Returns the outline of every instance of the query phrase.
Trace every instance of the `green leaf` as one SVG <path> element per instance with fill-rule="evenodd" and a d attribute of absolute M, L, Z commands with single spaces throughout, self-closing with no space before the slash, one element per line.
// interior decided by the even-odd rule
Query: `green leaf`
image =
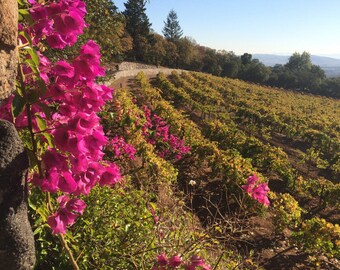
<path fill-rule="evenodd" d="M 155 203 L 151 202 L 149 202 L 150 205 L 155 212 L 157 208 L 157 207 Z"/>
<path fill-rule="evenodd" d="M 22 38 L 26 39 L 30 46 L 32 47 L 32 41 L 29 35 L 24 31 L 19 31 L 18 35 L 24 37 Z"/>
<path fill-rule="evenodd" d="M 29 149 L 26 148 L 26 151 L 28 155 L 30 167 L 32 170 L 36 165 L 37 167 L 37 159 L 33 151 Z"/>
<path fill-rule="evenodd" d="M 22 97 L 24 97 L 24 95 L 23 90 L 19 81 L 15 80 L 15 84 L 17 93 Z"/>
<path fill-rule="evenodd" d="M 25 62 L 26 63 L 29 65 L 35 75 L 39 75 L 40 72 L 39 71 L 38 65 L 32 60 L 34 59 L 26 59 Z"/>
<path fill-rule="evenodd" d="M 38 80 L 39 91 L 41 96 L 44 96 L 47 90 L 47 87 L 45 82 L 41 79 Z"/>
<path fill-rule="evenodd" d="M 31 47 L 25 47 L 25 48 L 31 57 L 31 58 L 37 67 L 38 67 L 40 63 L 40 59 L 36 51 Z"/>
<path fill-rule="evenodd" d="M 37 119 L 37 123 L 40 130 L 41 131 L 46 130 L 47 127 L 46 122 L 40 115 L 37 114 L 35 115 Z"/>
<path fill-rule="evenodd" d="M 11 108 L 13 117 L 15 118 L 20 115 L 23 111 L 25 107 L 26 103 L 26 100 L 20 96 L 18 95 L 16 95 L 13 100 L 12 102 L 12 106 Z"/>
<path fill-rule="evenodd" d="M 43 103 L 38 102 L 40 103 L 36 104 L 42 109 L 44 113 L 48 120 L 49 119 L 51 118 L 51 114 L 52 110 L 49 106 Z"/>
<path fill-rule="evenodd" d="M 46 207 L 42 205 L 43 206 L 39 207 L 36 211 L 41 217 L 43 221 L 43 222 L 47 222 L 46 221 L 48 217 L 49 216 L 48 211 Z"/>
<path fill-rule="evenodd" d="M 28 197 L 28 204 L 31 209 L 36 210 L 37 208 L 33 201 L 29 198 L 31 197 Z"/>
<path fill-rule="evenodd" d="M 23 0 L 19 0 L 17 1 L 19 6 L 25 6 L 27 3 L 27 1 Z"/>
<path fill-rule="evenodd" d="M 20 22 L 20 18 L 21 18 L 26 21 L 30 24 L 33 24 L 34 22 L 34 21 L 31 16 L 31 15 L 27 9 L 20 9 L 18 10 L 19 14 L 19 20 Z"/>
<path fill-rule="evenodd" d="M 54 144 L 52 135 L 46 132 L 43 132 L 42 134 L 46 139 L 48 143 L 48 145 L 52 148 L 56 147 L 55 146 Z"/>
<path fill-rule="evenodd" d="M 29 15 L 30 14 L 28 10 L 26 9 L 20 9 L 18 10 L 19 14 L 24 15 Z"/>
<path fill-rule="evenodd" d="M 32 90 L 28 92 L 28 94 L 27 98 L 30 104 L 36 103 L 39 99 L 40 95 L 39 91 L 36 89 L 32 89 Z"/>

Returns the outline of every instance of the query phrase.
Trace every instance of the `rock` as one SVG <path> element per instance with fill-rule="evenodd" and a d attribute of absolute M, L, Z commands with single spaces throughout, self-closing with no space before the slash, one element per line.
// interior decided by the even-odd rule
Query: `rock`
<path fill-rule="evenodd" d="M 0 233 L 0 269 L 13 270 L 24 270 L 33 269 L 35 262 L 35 250 L 33 233 L 28 219 L 27 190 L 25 179 L 29 165 L 27 154 L 24 150 L 22 143 L 13 124 L 7 121 L 0 121 Z"/>
<path fill-rule="evenodd" d="M 18 13 L 17 2 L 12 0 L 0 0 L 0 66 L 0 101 L 6 98 L 14 91 L 15 87 L 14 83 L 17 72 L 17 51 L 16 47 L 17 43 Z"/>

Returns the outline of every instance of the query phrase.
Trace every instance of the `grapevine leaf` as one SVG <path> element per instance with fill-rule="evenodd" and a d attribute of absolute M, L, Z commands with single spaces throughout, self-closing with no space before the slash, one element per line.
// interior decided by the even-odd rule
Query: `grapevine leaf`
<path fill-rule="evenodd" d="M 157 208 L 156 204 L 152 202 L 149 203 L 153 210 L 155 211 Z"/>

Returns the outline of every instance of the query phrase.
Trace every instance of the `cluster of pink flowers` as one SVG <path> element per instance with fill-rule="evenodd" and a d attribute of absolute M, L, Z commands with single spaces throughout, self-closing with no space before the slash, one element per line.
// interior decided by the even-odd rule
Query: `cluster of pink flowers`
<path fill-rule="evenodd" d="M 32 183 L 41 187 L 42 191 L 55 192 L 61 191 L 68 194 L 79 195 L 83 194 L 87 195 L 96 184 L 112 186 L 122 179 L 120 171 L 116 164 L 103 161 L 103 148 L 108 144 L 108 140 L 104 133 L 97 114 L 106 101 L 112 98 L 112 89 L 94 82 L 96 77 L 104 74 L 104 70 L 100 66 L 100 56 L 98 44 L 91 40 L 81 47 L 79 56 L 71 63 L 64 61 L 59 61 L 50 69 L 49 78 L 53 78 L 53 82 L 49 86 L 43 101 L 47 104 L 59 107 L 48 120 L 43 113 L 39 116 L 45 119 L 48 124 L 48 130 L 54 138 L 55 149 L 48 149 L 43 157 L 43 163 L 46 175 L 41 179 L 36 173 L 33 177 Z M 65 231 L 62 225 L 71 225 L 73 222 L 62 222 L 61 224 L 50 222 L 54 233 L 61 233 Z M 62 215 L 73 214 L 65 211 L 61 208 Z M 57 221 L 58 213 L 53 220 Z"/>
<path fill-rule="evenodd" d="M 152 269 L 153 270 L 160 270 L 175 269 L 180 267 L 185 269 L 186 270 L 193 270 L 197 269 L 206 270 L 211 270 L 211 266 L 206 264 L 204 260 L 204 259 L 201 258 L 197 256 L 192 256 L 188 262 L 183 262 L 183 261 L 179 255 L 174 255 L 169 260 L 163 252 L 162 254 L 158 255 L 157 259 L 157 263 L 155 265 Z"/>
<path fill-rule="evenodd" d="M 269 200 L 267 196 L 267 193 L 269 190 L 267 183 L 262 183 L 258 184 L 259 178 L 258 178 L 255 173 L 254 175 L 248 177 L 246 185 L 242 185 L 242 188 L 254 199 L 265 206 L 268 207 L 270 204 Z"/>
<path fill-rule="evenodd" d="M 60 49 L 73 44 L 77 41 L 77 36 L 83 33 L 83 30 L 86 25 L 84 19 L 86 13 L 85 4 L 83 1 L 75 0 L 62 0 L 58 2 L 50 1 L 43 4 L 38 3 L 34 0 L 29 1 L 32 5 L 30 12 L 34 22 L 27 31 L 34 36 L 34 41 L 36 45 L 41 40 L 46 38 L 48 45 L 52 48 L 56 48 Z"/>
<path fill-rule="evenodd" d="M 22 65 L 26 92 L 23 96 L 28 97 L 35 93 L 39 93 L 39 97 L 30 102 L 30 116 L 25 109 L 14 120 L 11 110 L 11 104 L 17 97 L 11 96 L 0 110 L 1 118 L 14 122 L 18 129 L 26 128 L 31 125 L 37 139 L 49 146 L 44 148 L 44 152 L 41 157 L 40 171 L 33 174 L 30 181 L 45 192 L 64 194 L 57 199 L 59 206 L 58 210 L 48 218 L 48 223 L 52 229 L 53 233 L 65 233 L 67 226 L 73 224 L 76 217 L 83 212 L 86 203 L 74 196 L 87 195 L 96 184 L 112 186 L 122 179 L 119 167 L 115 164 L 103 160 L 103 149 L 110 142 L 104 133 L 97 114 L 102 108 L 106 101 L 112 99 L 112 89 L 96 83 L 96 78 L 105 74 L 104 70 L 100 65 L 100 48 L 95 42 L 91 40 L 81 47 L 79 55 L 70 62 L 62 60 L 53 64 L 37 50 L 39 58 L 38 74 L 32 71 L 34 67 L 30 63 Z M 31 0 L 32 7 L 30 12 L 34 22 L 31 26 L 23 25 L 18 26 L 24 31 L 34 37 L 34 45 L 46 37 L 47 43 L 53 48 L 63 48 L 76 42 L 78 35 L 82 33 L 85 23 L 83 19 L 86 11 L 84 2 L 77 0 L 63 0 L 41 4 Z M 41 81 L 46 84 L 46 91 L 41 90 Z M 134 152 L 130 147 L 127 154 L 132 156 Z M 33 56 L 27 54 L 28 60 Z"/>
<path fill-rule="evenodd" d="M 65 196 L 60 196 L 57 200 L 60 206 L 60 210 L 59 211 L 48 218 L 47 222 L 50 226 L 52 228 L 52 232 L 55 234 L 60 233 L 65 234 L 67 225 L 73 225 L 77 216 L 83 213 L 84 208 L 86 207 L 85 203 L 81 200 L 76 198 L 71 199 L 67 196 L 63 195 Z"/>
<path fill-rule="evenodd" d="M 190 151 L 190 147 L 185 145 L 183 140 L 174 135 L 169 133 L 169 127 L 165 121 L 161 117 L 156 114 L 151 114 L 151 110 L 144 106 L 144 113 L 146 120 L 146 122 L 142 128 L 143 134 L 147 140 L 147 142 L 151 144 L 156 145 L 159 157 L 170 159 L 174 157 L 177 160 L 181 159 L 184 155 Z"/>
<path fill-rule="evenodd" d="M 136 159 L 135 158 L 136 149 L 131 145 L 125 142 L 124 138 L 123 137 L 119 137 L 116 135 L 110 142 L 110 147 L 113 150 L 116 157 L 121 157 L 124 155 L 125 155 L 132 160 Z"/>

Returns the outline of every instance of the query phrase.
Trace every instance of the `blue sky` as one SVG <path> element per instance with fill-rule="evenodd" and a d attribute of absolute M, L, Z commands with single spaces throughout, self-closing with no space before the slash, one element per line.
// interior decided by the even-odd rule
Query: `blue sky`
<path fill-rule="evenodd" d="M 306 51 L 312 54 L 335 56 L 340 59 L 340 0 L 151 0 L 146 6 L 148 16 L 154 30 L 161 34 L 165 19 L 172 8 L 177 12 L 180 23 L 185 35 L 194 38 L 199 44 L 213 48 L 233 51 L 237 54 L 247 53 L 270 53 L 288 55 L 293 53 Z M 113 0 L 121 12 L 125 9 L 123 4 L 126 0 Z"/>

